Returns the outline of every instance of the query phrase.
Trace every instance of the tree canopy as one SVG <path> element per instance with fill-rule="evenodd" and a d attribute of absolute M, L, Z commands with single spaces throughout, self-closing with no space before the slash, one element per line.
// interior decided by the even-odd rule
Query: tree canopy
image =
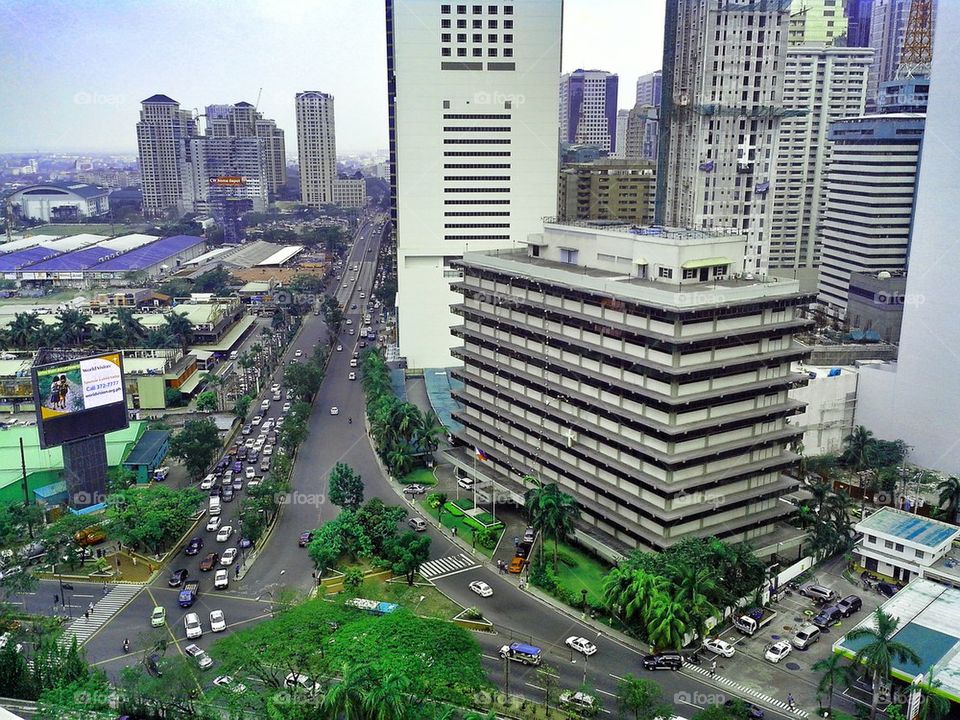
<path fill-rule="evenodd" d="M 170 447 L 171 454 L 183 461 L 190 476 L 194 479 L 199 479 L 205 474 L 210 464 L 221 447 L 221 443 L 218 429 L 212 419 L 188 420 L 181 431 L 175 434 L 171 440 Z"/>

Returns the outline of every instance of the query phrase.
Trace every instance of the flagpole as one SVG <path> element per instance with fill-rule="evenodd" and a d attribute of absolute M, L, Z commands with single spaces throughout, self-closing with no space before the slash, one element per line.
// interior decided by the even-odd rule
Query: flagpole
<path fill-rule="evenodd" d="M 477 470 L 477 462 L 479 453 L 479 449 L 475 447 L 474 457 L 473 480 L 474 481 L 472 485 L 473 493 L 473 505 L 476 509 L 477 501 L 477 487 L 478 483 Z"/>

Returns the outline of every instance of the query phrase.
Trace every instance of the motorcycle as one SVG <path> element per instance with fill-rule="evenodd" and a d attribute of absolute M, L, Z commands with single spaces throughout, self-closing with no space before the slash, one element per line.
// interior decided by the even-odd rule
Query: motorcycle
<path fill-rule="evenodd" d="M 351 417 L 349 418 L 348 419 L 348 424 L 352 424 L 352 417 Z"/>
<path fill-rule="evenodd" d="M 124 653 L 128 653 L 129 651 L 129 641 L 125 639 L 123 643 L 123 649 Z"/>

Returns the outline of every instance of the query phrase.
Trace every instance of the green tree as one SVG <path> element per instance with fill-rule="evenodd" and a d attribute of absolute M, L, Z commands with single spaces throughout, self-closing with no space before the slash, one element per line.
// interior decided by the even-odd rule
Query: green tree
<path fill-rule="evenodd" d="M 7 328 L 7 337 L 11 347 L 18 349 L 31 349 L 35 347 L 36 340 L 44 323 L 36 312 L 15 313 Z"/>
<path fill-rule="evenodd" d="M 203 501 L 205 495 L 194 487 L 174 489 L 160 484 L 151 486 L 135 486 L 108 497 L 109 531 L 126 545 L 158 552 L 166 550 L 170 541 L 181 536 L 194 523 L 191 518 Z"/>
<path fill-rule="evenodd" d="M 186 353 L 190 345 L 193 341 L 194 329 L 194 325 L 188 318 L 186 314 L 182 314 L 171 310 L 164 315 L 164 320 L 165 324 L 163 330 L 177 340 L 178 346 Z"/>
<path fill-rule="evenodd" d="M 212 419 L 188 420 L 181 431 L 173 436 L 170 445 L 170 453 L 184 462 L 189 475 L 194 479 L 199 479 L 205 474 L 208 467 L 221 447 L 221 443 L 218 429 Z"/>
<path fill-rule="evenodd" d="M 554 571 L 558 566 L 559 542 L 567 537 L 573 531 L 573 520 L 579 516 L 579 509 L 574 498 L 570 495 L 561 491 L 556 484 L 550 484 L 544 489 L 546 493 L 541 497 L 539 510 L 545 530 L 553 536 L 554 553 L 553 564 Z"/>
<path fill-rule="evenodd" d="M 810 666 L 813 671 L 822 673 L 817 688 L 818 701 L 822 702 L 822 696 L 826 695 L 828 699 L 828 710 L 832 715 L 832 705 L 835 686 L 839 684 L 846 686 L 852 678 L 851 666 L 846 661 L 842 655 L 833 653 Z"/>
<path fill-rule="evenodd" d="M 628 674 L 618 683 L 618 700 L 621 711 L 630 714 L 636 720 L 653 720 L 658 717 L 667 718 L 672 716 L 672 709 L 663 699 L 661 687 L 655 681 L 637 678 Z"/>
<path fill-rule="evenodd" d="M 364 580 L 364 573 L 360 568 L 350 567 L 345 570 L 343 580 L 343 585 L 345 589 L 355 593 L 362 584 Z"/>
<path fill-rule="evenodd" d="M 940 720 L 945 717 L 950 713 L 951 705 L 949 700 L 937 691 L 941 686 L 941 681 L 933 679 L 932 670 L 928 674 L 927 682 L 922 691 L 922 699 L 919 714 L 919 720 Z"/>
<path fill-rule="evenodd" d="M 116 320 L 120 327 L 124 337 L 124 345 L 127 347 L 138 347 L 146 337 L 147 331 L 140 320 L 135 315 L 133 309 L 129 308 L 118 308 L 116 312 Z"/>
<path fill-rule="evenodd" d="M 283 384 L 289 389 L 298 400 L 309 402 L 319 389 L 323 379 L 323 372 L 312 363 L 303 363 L 295 362 L 289 364 L 285 367 Z"/>
<path fill-rule="evenodd" d="M 86 720 L 113 720 L 117 715 L 111 710 L 110 699 L 112 690 L 104 675 L 101 672 L 87 675 L 81 679 L 45 690 L 40 695 L 37 702 L 37 711 L 32 717 L 36 720 L 63 720 L 67 718 L 82 718 Z"/>
<path fill-rule="evenodd" d="M 872 446 L 875 441 L 872 432 L 862 425 L 858 425 L 843 440 L 845 448 L 843 458 L 854 470 L 861 471 L 867 468 L 871 463 L 870 452 Z"/>
<path fill-rule="evenodd" d="M 695 567 L 684 564 L 675 566 L 672 581 L 674 598 L 685 607 L 685 612 L 696 635 L 702 642 L 706 636 L 706 620 L 717 615 L 721 612 L 710 602 L 709 597 L 715 595 L 717 588 L 710 569 L 703 567 Z"/>
<path fill-rule="evenodd" d="M 90 336 L 90 343 L 92 347 L 104 350 L 113 350 L 123 348 L 125 344 L 125 336 L 121 327 L 117 322 L 113 321 L 101 325 L 93 329 Z"/>
<path fill-rule="evenodd" d="M 398 533 L 397 524 L 406 517 L 406 510 L 401 507 L 386 505 L 380 498 L 371 498 L 358 509 L 356 514 L 357 520 L 370 543 L 371 553 L 376 557 L 386 557 L 388 549 Z"/>
<path fill-rule="evenodd" d="M 88 315 L 76 309 L 69 308 L 60 310 L 57 314 L 57 331 L 59 338 L 59 342 L 68 347 L 79 347 L 84 346 L 89 342 L 93 329 Z"/>
<path fill-rule="evenodd" d="M 620 564 L 608 573 L 603 582 L 603 596 L 606 606 L 625 622 L 638 625 L 644 624 L 649 617 L 653 600 L 666 583 L 665 578 L 626 564 Z"/>
<path fill-rule="evenodd" d="M 847 639 L 855 643 L 866 641 L 854 658 L 854 665 L 864 665 L 871 674 L 873 693 L 869 718 L 873 720 L 876 716 L 877 705 L 879 701 L 879 689 L 881 682 L 888 682 L 893 661 L 908 662 L 919 665 L 922 659 L 911 647 L 894 639 L 900 621 L 878 607 L 874 615 L 874 627 L 861 627 L 848 632 Z"/>
<path fill-rule="evenodd" d="M 229 285 L 236 283 L 229 272 L 223 268 L 218 266 L 201 274 L 194 279 L 192 291 L 198 293 L 213 293 L 219 295 L 229 291 Z"/>
<path fill-rule="evenodd" d="M 328 495 L 331 502 L 339 507 L 351 510 L 357 510 L 363 502 L 364 492 L 364 485 L 360 476 L 348 464 L 337 462 L 331 472 L 329 478 L 329 490 Z"/>
<path fill-rule="evenodd" d="M 212 391 L 204 391 L 197 396 L 196 403 L 196 408 L 198 412 L 213 412 L 217 410 L 218 406 L 218 402 L 217 393 Z"/>
<path fill-rule="evenodd" d="M 743 720 L 736 713 L 722 705 L 709 705 L 693 714 L 692 720 Z"/>
<path fill-rule="evenodd" d="M 936 486 L 939 492 L 938 501 L 938 507 L 943 509 L 948 519 L 952 522 L 956 522 L 958 511 L 960 511 L 960 478 L 955 476 L 951 476 L 941 482 Z"/>
<path fill-rule="evenodd" d="M 556 668 L 548 664 L 544 664 L 537 668 L 536 675 L 537 680 L 543 692 L 543 703 L 548 712 L 552 704 L 555 704 L 557 700 L 557 690 L 559 686 L 559 675 Z"/>
<path fill-rule="evenodd" d="M 651 603 L 647 631 L 649 641 L 658 649 L 679 649 L 683 644 L 684 636 L 688 628 L 688 618 L 685 606 L 669 594 L 664 592 L 657 592 Z"/>
<path fill-rule="evenodd" d="M 405 575 L 409 586 L 413 586 L 415 577 L 423 563 L 429 560 L 429 551 L 431 540 L 428 535 L 409 531 L 400 535 L 392 544 L 390 551 L 390 555 L 392 562 L 392 568 L 394 572 Z"/>
<path fill-rule="evenodd" d="M 234 407 L 234 416 L 243 421 L 246 417 L 249 411 L 252 401 L 252 397 L 248 395 L 243 395 L 236 400 Z"/>
<path fill-rule="evenodd" d="M 33 682 L 32 676 L 24 655 L 16 650 L 17 642 L 8 642 L 4 648 L 0 650 L 0 696 L 31 700 L 37 697 L 38 691 Z"/>

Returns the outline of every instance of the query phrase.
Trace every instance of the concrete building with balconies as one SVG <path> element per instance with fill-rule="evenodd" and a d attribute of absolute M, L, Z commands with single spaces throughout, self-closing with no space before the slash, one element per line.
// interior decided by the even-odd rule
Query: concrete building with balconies
<path fill-rule="evenodd" d="M 743 236 L 737 231 L 594 226 L 547 222 L 542 233 L 530 235 L 527 248 L 468 254 L 454 264 L 464 275 L 453 287 L 463 298 L 453 309 L 463 322 L 452 331 L 463 343 L 453 354 L 464 366 L 452 373 L 464 385 L 452 393 L 463 407 L 453 415 L 462 426 L 456 441 L 484 453 L 483 476 L 511 498 L 523 498 L 525 475 L 556 484 L 575 497 L 581 509 L 581 531 L 606 547 L 661 550 L 687 537 L 713 535 L 732 542 L 752 541 L 756 549 L 798 544 L 801 532 L 788 533 L 781 522 L 793 509 L 780 498 L 798 486 L 785 472 L 799 459 L 790 449 L 803 433 L 788 421 L 805 406 L 787 395 L 808 380 L 791 366 L 809 354 L 793 338 L 809 324 L 797 312 L 808 301 L 796 281 L 739 274 L 744 252 Z"/>

